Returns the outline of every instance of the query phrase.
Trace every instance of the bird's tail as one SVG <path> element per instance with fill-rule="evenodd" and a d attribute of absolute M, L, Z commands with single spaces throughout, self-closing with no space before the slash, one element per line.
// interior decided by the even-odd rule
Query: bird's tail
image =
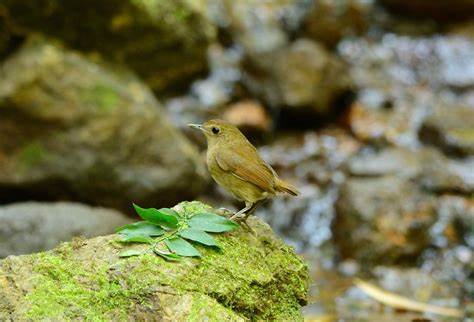
<path fill-rule="evenodd" d="M 299 195 L 299 191 L 293 186 L 289 184 L 278 178 L 277 178 L 275 186 L 276 186 L 276 190 L 279 192 L 287 193 L 293 196 L 297 196 Z"/>

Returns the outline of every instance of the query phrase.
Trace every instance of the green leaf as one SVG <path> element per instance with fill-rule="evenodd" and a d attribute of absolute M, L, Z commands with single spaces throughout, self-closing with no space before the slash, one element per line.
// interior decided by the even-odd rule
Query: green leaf
<path fill-rule="evenodd" d="M 125 243 L 146 243 L 150 244 L 154 241 L 153 240 L 151 237 L 144 235 L 137 235 L 131 234 L 133 235 L 124 235 L 120 242 Z"/>
<path fill-rule="evenodd" d="M 123 258 L 128 257 L 141 255 L 143 251 L 131 249 L 129 250 L 124 251 L 119 254 L 119 257 Z"/>
<path fill-rule="evenodd" d="M 200 257 L 201 255 L 200 253 L 195 247 L 185 240 L 179 237 L 167 240 L 164 241 L 168 248 L 173 252 L 178 255 L 188 257 Z"/>
<path fill-rule="evenodd" d="M 199 213 L 190 218 L 188 223 L 190 227 L 199 230 L 210 232 L 221 232 L 230 231 L 235 229 L 240 226 L 236 223 L 221 216 L 211 213 Z"/>
<path fill-rule="evenodd" d="M 134 223 L 125 225 L 117 229 L 116 232 L 121 234 L 128 235 L 141 235 L 150 236 L 154 237 L 163 235 L 164 234 L 164 230 L 160 227 L 156 225 L 146 221 L 141 221 Z"/>
<path fill-rule="evenodd" d="M 167 260 L 172 261 L 181 261 L 181 257 L 173 253 L 167 251 L 163 251 L 159 249 L 156 248 L 153 250 L 155 254 L 162 257 Z"/>
<path fill-rule="evenodd" d="M 180 236 L 186 239 L 190 240 L 209 246 L 214 246 L 219 247 L 219 246 L 216 242 L 212 236 L 203 231 L 192 228 L 187 228 L 178 233 Z"/>
<path fill-rule="evenodd" d="M 171 209 L 167 208 L 155 209 L 157 208 L 142 208 L 134 204 L 134 207 L 138 215 L 143 219 L 151 223 L 159 225 L 166 228 L 174 229 L 178 227 L 179 217 L 178 213 Z"/>

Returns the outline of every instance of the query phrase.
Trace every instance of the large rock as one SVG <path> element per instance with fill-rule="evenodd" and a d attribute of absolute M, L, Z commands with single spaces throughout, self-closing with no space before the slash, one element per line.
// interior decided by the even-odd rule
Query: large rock
<path fill-rule="evenodd" d="M 370 263 L 388 263 L 403 262 L 403 260 L 412 260 L 424 250 L 430 243 L 429 229 L 436 219 L 435 212 L 435 199 L 409 181 L 393 176 L 386 176 L 375 178 L 352 178 L 346 181 L 341 188 L 339 200 L 337 202 L 337 213 L 333 228 L 336 242 L 344 258 L 353 258 Z"/>
<path fill-rule="evenodd" d="M 362 0 L 319 0 L 314 2 L 305 19 L 303 26 L 303 32 L 309 37 L 325 44 L 330 47 L 334 47 L 343 38 L 362 34 L 367 30 L 370 20 L 370 15 L 373 10 L 373 2 Z"/>
<path fill-rule="evenodd" d="M 108 57 L 132 67 L 156 92 L 183 87 L 195 76 L 206 71 L 206 46 L 213 38 L 214 28 L 200 13 L 201 9 L 195 1 L 180 0 L 166 1 L 132 0 L 118 1 L 114 0 L 98 1 L 89 0 L 85 1 L 77 0 L 66 1 L 56 0 L 28 1 L 4 0 L 0 5 L 0 9 L 15 28 L 26 34 L 39 31 L 64 40 L 69 46 L 89 52 L 99 52 Z"/>
<path fill-rule="evenodd" d="M 192 196 L 200 191 L 205 180 L 201 174 L 204 170 L 197 151 L 168 121 L 160 105 L 149 90 L 131 73 L 122 69 L 93 62 L 76 53 L 64 49 L 43 39 L 35 38 L 29 40 L 20 51 L 11 57 L 0 69 L 0 161 L 0 201 L 35 199 L 52 199 L 65 198 L 130 210 L 131 203 L 161 205 Z"/>
<path fill-rule="evenodd" d="M 26 202 L 0 207 L 0 258 L 10 255 L 17 255 L 49 250 L 56 246 L 61 242 L 70 240 L 76 236 L 93 237 L 113 233 L 117 227 L 127 224 L 130 219 L 116 211 L 103 208 L 94 208 L 79 204 L 61 202 L 57 203 L 48 203 Z"/>
<path fill-rule="evenodd" d="M 260 54 L 251 56 L 245 65 L 246 70 L 243 80 L 247 87 L 256 95 L 263 97 L 270 106 L 284 107 L 294 110 L 309 110 L 316 114 L 323 114 L 329 112 L 334 102 L 351 88 L 351 83 L 346 72 L 346 65 L 340 59 L 329 52 L 321 45 L 309 39 L 298 39 L 287 47 L 267 53 Z"/>
<path fill-rule="evenodd" d="M 96 319 L 115 320 L 176 321 L 244 321 L 251 320 L 302 321 L 300 309 L 306 302 L 308 272 L 305 264 L 293 251 L 274 235 L 268 225 L 255 218 L 251 218 L 248 222 L 255 234 L 240 228 L 231 233 L 215 235 L 222 247 L 222 251 L 198 246 L 203 256 L 201 259 L 185 259 L 180 262 L 168 262 L 157 256 L 150 254 L 124 259 L 117 257 L 124 247 L 115 241 L 119 238 L 115 235 L 86 240 L 79 240 L 64 244 L 53 251 L 25 256 L 7 258 L 0 262 L 0 320 L 92 320 Z M 199 212 L 203 204 L 180 205 Z"/>

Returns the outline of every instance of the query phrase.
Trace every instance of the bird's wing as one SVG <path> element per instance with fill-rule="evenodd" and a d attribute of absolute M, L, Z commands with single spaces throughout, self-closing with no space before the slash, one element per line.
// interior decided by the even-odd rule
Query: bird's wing
<path fill-rule="evenodd" d="M 265 191 L 274 192 L 274 172 L 260 157 L 257 152 L 253 149 L 234 150 L 228 149 L 222 150 L 215 154 L 215 160 L 221 169 L 234 175 L 243 180 L 253 184 Z"/>

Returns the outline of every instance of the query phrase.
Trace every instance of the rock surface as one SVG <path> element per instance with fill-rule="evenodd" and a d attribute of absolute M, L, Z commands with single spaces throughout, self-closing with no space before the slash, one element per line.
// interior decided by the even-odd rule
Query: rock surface
<path fill-rule="evenodd" d="M 358 35 L 364 33 L 367 29 L 371 19 L 370 14 L 373 13 L 373 2 L 362 0 L 319 0 L 314 2 L 311 9 L 305 18 L 303 25 L 303 32 L 309 37 L 323 43 L 329 47 L 334 47 L 343 38 Z"/>
<path fill-rule="evenodd" d="M 306 109 L 315 113 L 323 114 L 329 112 L 332 104 L 344 93 L 351 88 L 351 81 L 347 74 L 345 65 L 339 58 L 328 51 L 320 44 L 309 39 L 297 39 L 290 45 L 281 49 L 266 53 L 256 54 L 250 57 L 245 65 L 246 69 L 243 79 L 245 85 L 256 95 L 264 98 L 268 105 L 284 107 L 291 109 Z"/>
<path fill-rule="evenodd" d="M 162 108 L 147 87 L 128 71 L 94 62 L 41 38 L 32 38 L 15 54 L 8 59 L 0 69 L 0 137 L 9 139 L 0 141 L 0 202 L 31 199 L 69 199 L 129 210 L 132 202 L 157 205 L 191 197 L 201 190 L 205 181 L 203 166 L 197 151 L 168 121 Z"/>
<path fill-rule="evenodd" d="M 70 240 L 76 236 L 93 237 L 113 233 L 116 228 L 129 223 L 130 219 L 117 211 L 103 208 L 94 208 L 79 204 L 62 202 L 54 203 L 27 202 L 0 207 L 0 258 L 10 255 L 16 255 L 32 253 L 51 249 L 61 242 Z"/>
<path fill-rule="evenodd" d="M 42 32 L 60 39 L 67 43 L 71 47 L 88 52 L 98 52 L 116 61 L 125 63 L 137 72 L 153 90 L 160 93 L 172 89 L 181 88 L 189 83 L 191 78 L 204 72 L 207 66 L 206 57 L 206 46 L 213 38 L 214 28 L 201 13 L 197 2 L 184 0 L 169 1 L 127 0 L 122 1 L 108 0 L 99 2 L 91 0 L 84 1 L 78 0 L 65 1 L 57 0 L 47 0 L 35 2 L 27 2 L 11 0 L 4 0 L 0 5 L 0 9 L 14 27 L 25 35 L 35 32 Z"/>
<path fill-rule="evenodd" d="M 0 320 L 72 320 L 76 319 L 85 320 L 101 319 L 112 320 L 159 320 L 182 321 L 187 320 L 236 321 L 257 320 L 302 321 L 300 308 L 306 301 L 308 271 L 306 265 L 293 251 L 274 235 L 268 225 L 255 218 L 250 218 L 249 223 L 256 235 L 240 228 L 230 233 L 215 235 L 222 247 L 221 251 L 199 247 L 203 257 L 199 259 L 185 259 L 180 262 L 168 262 L 159 257 L 150 254 L 124 259 L 117 257 L 123 246 L 116 242 L 118 237 L 114 235 L 85 240 L 77 240 L 62 245 L 53 251 L 25 256 L 9 257 L 0 262 Z M 202 203 L 183 203 L 174 208 L 198 211 L 204 207 Z"/>
<path fill-rule="evenodd" d="M 430 243 L 429 229 L 436 219 L 435 206 L 435 199 L 409 181 L 396 177 L 385 176 L 374 178 L 350 178 L 342 185 L 339 199 L 336 205 L 337 213 L 333 227 L 336 242 L 344 258 L 355 258 L 368 264 L 373 263 L 394 263 L 401 262 L 405 259 L 412 259 L 421 253 Z"/>

